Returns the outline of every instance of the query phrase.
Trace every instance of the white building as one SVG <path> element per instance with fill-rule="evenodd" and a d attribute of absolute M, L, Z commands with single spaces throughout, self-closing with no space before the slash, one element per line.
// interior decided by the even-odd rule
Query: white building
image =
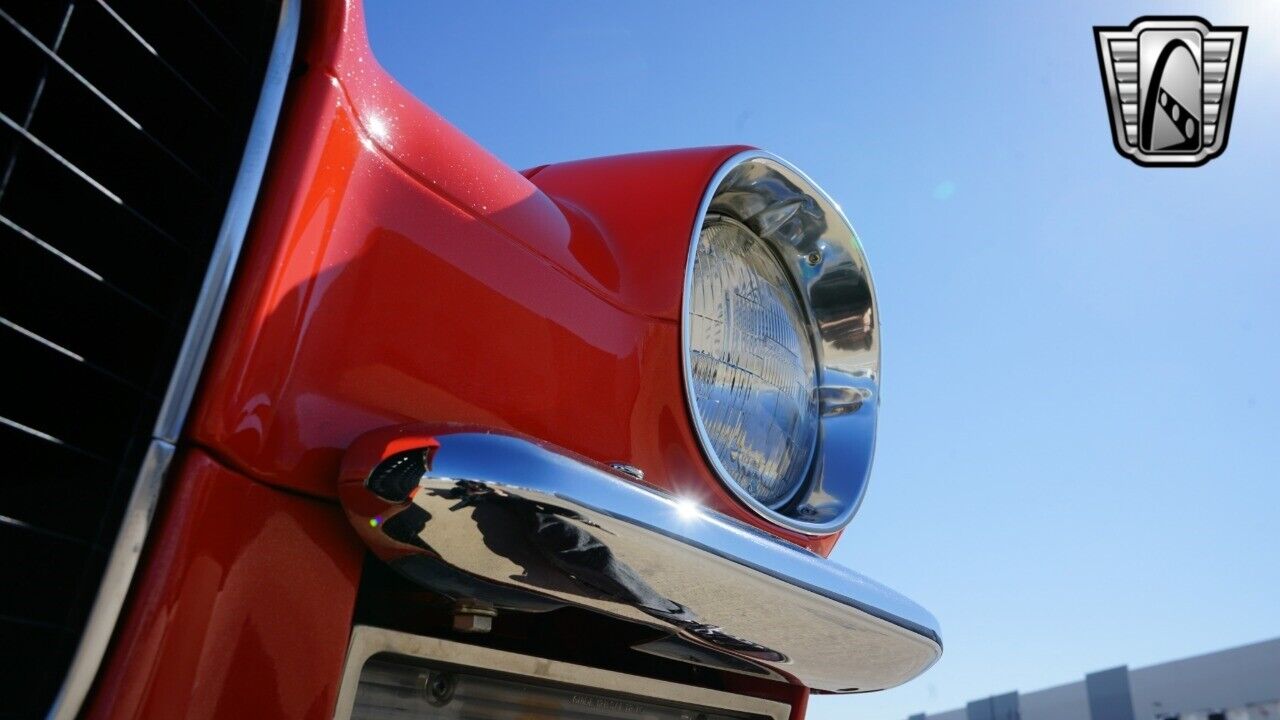
<path fill-rule="evenodd" d="M 940 713 L 912 715 L 908 720 L 1173 720 L 1280 720 L 1280 637 L 1271 640 L 1131 670 L 1126 665 L 1087 674 L 1084 680 L 1028 693 L 1013 692 L 970 701 L 966 707 Z"/>

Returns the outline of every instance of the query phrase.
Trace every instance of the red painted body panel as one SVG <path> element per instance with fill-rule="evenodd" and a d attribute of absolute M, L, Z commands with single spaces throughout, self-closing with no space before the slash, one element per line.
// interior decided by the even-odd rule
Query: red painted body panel
<path fill-rule="evenodd" d="M 183 460 L 174 467 L 133 593 L 87 712 L 90 718 L 187 717 L 330 717 L 347 643 L 364 547 L 335 501 L 341 459 L 353 440 L 369 431 L 414 423 L 462 423 L 531 435 L 600 462 L 625 462 L 645 469 L 648 481 L 826 555 L 838 536 L 808 537 L 779 529 L 741 506 L 710 472 L 690 424 L 682 385 L 679 319 L 686 251 L 701 195 L 714 171 L 741 147 L 708 148 L 554 164 L 523 175 L 507 167 L 406 92 L 373 60 L 358 2 L 322 0 L 306 6 L 297 75 L 291 82 L 259 205 L 187 430 Z M 801 717 L 807 690 L 794 687 L 795 716 Z M 742 680 L 747 693 L 780 693 Z"/>
<path fill-rule="evenodd" d="M 339 508 L 330 503 L 274 490 L 235 473 L 199 451 L 192 451 L 176 464 L 129 607 L 87 712 L 87 718 L 331 718 L 346 649 L 364 549 Z"/>
<path fill-rule="evenodd" d="M 529 179 L 505 166 L 404 91 L 378 66 L 367 46 L 358 5 L 323 5 L 305 53 L 308 70 L 295 80 L 253 229 L 192 421 L 192 439 L 230 466 L 271 484 L 322 497 L 333 497 L 341 456 L 351 441 L 369 430 L 415 422 L 454 422 L 514 431 L 539 438 L 602 462 L 625 462 L 643 468 L 653 483 L 825 554 L 837 536 L 813 538 L 780 529 L 741 506 L 710 472 L 691 428 L 682 385 L 678 316 L 685 258 L 698 203 L 711 175 L 739 146 L 644 154 L 547 166 Z"/>
<path fill-rule="evenodd" d="M 553 198 L 569 218 L 581 218 L 574 226 L 571 250 L 582 262 L 583 271 L 610 281 L 630 306 L 654 317 L 679 322 L 688 250 L 699 206 L 710 179 L 728 158 L 748 148 L 744 145 L 641 153 L 546 165 L 530 176 L 533 183 Z"/>

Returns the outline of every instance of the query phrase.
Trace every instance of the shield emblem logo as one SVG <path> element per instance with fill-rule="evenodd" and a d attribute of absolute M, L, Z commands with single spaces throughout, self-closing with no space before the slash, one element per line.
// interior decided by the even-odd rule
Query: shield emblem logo
<path fill-rule="evenodd" d="M 1203 164 L 1225 150 L 1247 31 L 1246 27 L 1214 27 L 1199 17 L 1142 17 L 1127 27 L 1095 27 L 1095 37 L 1115 146 L 1120 154 L 1143 166 L 1194 166 Z"/>

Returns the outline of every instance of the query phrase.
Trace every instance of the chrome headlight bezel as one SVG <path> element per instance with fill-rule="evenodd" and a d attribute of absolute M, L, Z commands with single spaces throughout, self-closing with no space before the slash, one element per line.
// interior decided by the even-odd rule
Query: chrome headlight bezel
<path fill-rule="evenodd" d="M 688 411 L 706 459 L 722 483 L 748 508 L 774 523 L 805 534 L 822 535 L 840 530 L 853 518 L 864 495 L 874 452 L 879 392 L 880 354 L 878 310 L 869 266 L 857 235 L 835 201 L 798 169 L 776 156 L 755 149 L 731 157 L 714 175 L 703 198 L 693 228 L 685 273 L 681 321 L 681 362 Z M 776 507 L 764 506 L 739 485 L 715 452 L 695 397 L 691 360 L 690 314 L 695 263 L 703 228 L 721 216 L 743 224 L 772 247 L 793 281 L 808 317 L 818 368 L 819 426 L 817 446 L 807 475 L 798 480 L 788 502 Z"/>

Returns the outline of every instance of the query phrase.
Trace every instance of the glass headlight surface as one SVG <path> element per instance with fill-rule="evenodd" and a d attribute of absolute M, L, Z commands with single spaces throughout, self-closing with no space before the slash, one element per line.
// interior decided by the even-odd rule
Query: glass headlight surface
<path fill-rule="evenodd" d="M 818 440 L 819 415 L 817 362 L 805 310 L 789 274 L 768 244 L 744 226 L 731 220 L 709 218 L 700 235 L 692 274 L 687 351 L 695 413 L 721 471 L 757 502 L 772 508 L 788 502 L 807 475 Z"/>

